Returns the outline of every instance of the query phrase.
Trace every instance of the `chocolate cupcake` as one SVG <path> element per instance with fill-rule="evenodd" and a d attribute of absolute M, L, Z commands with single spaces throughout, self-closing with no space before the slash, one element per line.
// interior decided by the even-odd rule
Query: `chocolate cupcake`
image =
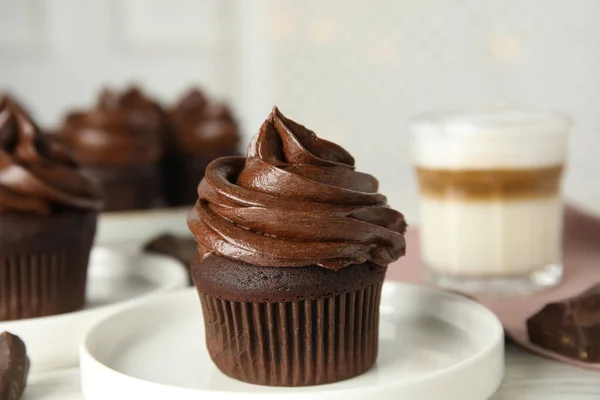
<path fill-rule="evenodd" d="M 191 237 L 172 234 L 170 233 L 163 233 L 153 238 L 143 246 L 143 252 L 154 253 L 164 255 L 175 259 L 185 266 L 189 274 L 192 263 L 198 256 L 197 245 L 196 241 Z M 191 279 L 189 281 L 191 284 Z"/>
<path fill-rule="evenodd" d="M 97 186 L 81 171 L 58 141 L 48 141 L 22 109 L 9 99 L 5 98 L 0 103 L 0 227 L 0 321 L 36 317 L 75 311 L 84 305 L 88 261 L 96 226 L 97 213 L 102 204 Z"/>
<path fill-rule="evenodd" d="M 238 126 L 230 110 L 224 103 L 209 102 L 199 89 L 193 89 L 184 96 L 170 112 L 172 126 L 166 142 L 166 151 L 164 163 L 166 191 L 170 205 L 190 205 L 195 203 L 197 199 L 197 185 L 203 177 L 207 165 L 216 158 L 227 156 L 238 156 L 239 132 Z"/>
<path fill-rule="evenodd" d="M 274 386 L 298 386 L 330 383 L 354 377 L 367 371 L 376 361 L 378 349 L 379 302 L 387 265 L 404 254 L 406 224 L 402 214 L 388 207 L 384 196 L 377 193 L 378 183 L 372 176 L 355 171 L 353 157 L 340 146 L 319 138 L 311 131 L 284 116 L 275 108 L 249 146 L 247 158 L 229 157 L 216 160 L 208 166 L 205 177 L 198 188 L 199 200 L 188 216 L 188 226 L 198 241 L 200 257 L 193 265 L 192 274 L 202 304 L 209 354 L 219 369 L 228 376 L 250 383 Z"/>
<path fill-rule="evenodd" d="M 162 175 L 160 164 L 162 153 L 162 141 L 168 126 L 165 115 L 159 105 L 148 98 L 138 88 L 132 88 L 121 94 L 106 90 L 102 92 L 97 107 L 88 111 L 75 112 L 67 116 L 61 133 L 73 149 L 76 160 L 99 181 L 104 194 L 106 211 L 117 211 L 154 208 L 164 206 Z"/>

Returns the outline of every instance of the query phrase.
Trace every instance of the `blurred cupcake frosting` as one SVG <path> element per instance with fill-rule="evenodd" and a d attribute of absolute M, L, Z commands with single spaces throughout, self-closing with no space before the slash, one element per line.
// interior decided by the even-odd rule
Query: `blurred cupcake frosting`
<path fill-rule="evenodd" d="M 139 88 L 133 87 L 121 93 L 108 89 L 104 89 L 99 96 L 96 108 L 85 111 L 77 111 L 68 115 L 61 132 L 73 147 L 76 156 L 82 163 L 97 165 L 111 164 L 115 165 L 132 164 L 146 164 L 158 161 L 162 154 L 161 140 L 167 128 L 165 116 L 159 104 L 143 94 Z"/>
<path fill-rule="evenodd" d="M 44 132 L 47 141 L 54 146 L 64 144 L 84 170 L 98 181 L 105 198 L 104 211 L 123 211 L 189 205 L 197 200 L 196 188 L 203 177 L 207 165 L 215 159 L 224 156 L 238 155 L 239 128 L 233 113 L 227 105 L 209 98 L 200 89 L 192 88 L 170 107 L 164 107 L 139 87 L 132 86 L 122 91 L 105 88 L 100 91 L 93 107 L 86 109 L 76 109 L 67 114 L 57 133 Z"/>
<path fill-rule="evenodd" d="M 208 99 L 202 91 L 196 88 L 187 92 L 172 108 L 169 113 L 171 124 L 171 131 L 166 143 L 164 166 L 165 180 L 169 202 L 173 205 L 192 205 L 197 199 L 196 187 L 204 175 L 206 167 L 212 160 L 224 156 L 238 155 L 238 147 L 240 139 L 239 128 L 231 110 L 223 103 Z"/>
<path fill-rule="evenodd" d="M 183 151 L 193 154 L 210 154 L 214 152 L 217 157 L 224 150 L 236 149 L 239 142 L 238 126 L 230 109 L 223 103 L 209 101 L 199 89 L 195 88 L 187 92 L 174 106 L 170 113 L 174 125 L 173 138 L 175 145 Z"/>
<path fill-rule="evenodd" d="M 25 111 L 11 98 L 6 97 L 0 100 L 0 211 L 27 211 L 39 214 L 49 214 L 53 208 L 63 206 L 87 209 L 100 209 L 102 202 L 98 188 L 93 181 L 83 174 L 67 150 L 59 141 L 47 140 Z"/>

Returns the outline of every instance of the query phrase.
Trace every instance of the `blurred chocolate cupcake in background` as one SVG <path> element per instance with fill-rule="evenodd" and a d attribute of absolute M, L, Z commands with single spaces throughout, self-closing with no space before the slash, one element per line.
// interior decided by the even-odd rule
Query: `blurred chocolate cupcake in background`
<path fill-rule="evenodd" d="M 210 162 L 219 157 L 239 155 L 238 145 L 240 138 L 238 125 L 230 109 L 223 103 L 210 101 L 200 89 L 190 89 L 170 111 L 171 129 L 165 144 L 164 171 L 167 197 L 170 205 L 176 206 L 194 204 L 197 199 L 197 187 L 204 175 L 205 169 Z"/>
<path fill-rule="evenodd" d="M 167 118 L 160 105 L 142 92 L 139 88 L 132 87 L 122 93 L 106 89 L 101 92 L 96 108 L 73 112 L 66 117 L 60 133 L 72 148 L 74 156 L 90 174 L 100 182 L 105 198 L 105 211 L 117 211 L 154 208 L 165 206 L 160 161 L 163 153 L 162 142 L 168 128 Z"/>
<path fill-rule="evenodd" d="M 9 98 L 0 99 L 0 321 L 45 316 L 75 311 L 84 305 L 88 262 L 96 227 L 97 215 L 102 203 L 98 187 L 81 170 L 58 141 L 48 142 L 37 126 L 20 106 Z"/>

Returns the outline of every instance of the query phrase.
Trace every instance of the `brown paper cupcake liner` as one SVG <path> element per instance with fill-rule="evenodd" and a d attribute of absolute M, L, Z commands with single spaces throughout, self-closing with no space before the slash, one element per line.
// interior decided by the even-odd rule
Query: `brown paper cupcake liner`
<path fill-rule="evenodd" d="M 360 290 L 317 300 L 273 303 L 232 302 L 201 294 L 206 331 L 206 340 L 209 354 L 219 369 L 226 375 L 249 383 L 272 386 L 303 386 L 324 384 L 348 379 L 363 373 L 374 365 L 377 357 L 378 345 L 379 308 L 382 282 Z"/>
<path fill-rule="evenodd" d="M 149 209 L 163 207 L 166 203 L 163 197 L 163 179 L 159 163 L 144 165 L 110 166 L 85 166 L 84 169 L 88 175 L 92 176 L 100 183 L 104 197 L 104 211 L 122 211 L 142 209 Z"/>
<path fill-rule="evenodd" d="M 11 320 L 44 316 L 74 311 L 82 307 L 85 301 L 85 289 L 87 274 L 87 255 L 89 251 L 84 255 L 84 251 L 73 242 L 73 249 L 65 249 L 53 252 L 22 255 L 9 255 L 0 257 L 0 320 Z"/>
<path fill-rule="evenodd" d="M 194 156 L 178 151 L 174 151 L 166 156 L 163 161 L 163 168 L 165 187 L 165 195 L 170 206 L 193 205 L 198 199 L 197 187 L 204 176 L 204 173 L 207 166 L 213 159 L 208 157 Z"/>

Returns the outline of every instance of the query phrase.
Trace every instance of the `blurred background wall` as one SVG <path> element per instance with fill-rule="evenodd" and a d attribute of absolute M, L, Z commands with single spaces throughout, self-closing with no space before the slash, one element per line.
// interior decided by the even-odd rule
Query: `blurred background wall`
<path fill-rule="evenodd" d="M 562 109 L 576 118 L 566 193 L 578 202 L 600 204 L 600 185 L 596 174 L 600 171 L 600 1 L 596 0 L 346 0 L 250 0 L 0 0 L 0 89 L 14 92 L 28 105 L 43 124 L 56 126 L 66 109 L 90 105 L 102 84 L 121 86 L 136 81 L 167 103 L 190 85 L 198 84 L 231 103 L 242 121 L 248 138 L 256 131 L 273 104 L 278 104 L 283 112 L 314 129 L 318 134 L 344 145 L 355 155 L 359 169 L 376 175 L 393 206 L 405 211 L 415 221 L 416 191 L 408 154 L 406 119 L 425 110 L 508 104 Z"/>

